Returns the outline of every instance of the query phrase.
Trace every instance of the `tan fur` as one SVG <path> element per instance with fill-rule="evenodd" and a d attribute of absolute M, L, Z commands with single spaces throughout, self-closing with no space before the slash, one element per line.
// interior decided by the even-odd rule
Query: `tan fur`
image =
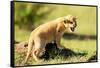
<path fill-rule="evenodd" d="M 76 18 L 74 16 L 70 15 L 67 16 L 63 17 L 62 17 L 52 21 L 46 23 L 41 25 L 34 30 L 32 32 L 29 39 L 28 46 L 28 50 L 27 55 L 25 59 L 24 63 L 26 63 L 29 57 L 31 50 L 34 50 L 32 51 L 33 53 L 33 59 L 34 57 L 35 61 L 39 61 L 39 58 L 38 57 L 45 52 L 45 48 L 46 44 L 51 42 L 55 40 L 58 48 L 61 49 L 63 49 L 63 46 L 61 46 L 60 41 L 61 38 L 64 33 L 65 29 L 68 28 L 69 30 L 69 27 L 71 31 L 74 31 L 74 29 L 76 26 Z"/>

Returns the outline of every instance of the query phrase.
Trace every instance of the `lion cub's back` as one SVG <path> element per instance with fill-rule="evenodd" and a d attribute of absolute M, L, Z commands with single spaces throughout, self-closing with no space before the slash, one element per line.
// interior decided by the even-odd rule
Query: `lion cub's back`
<path fill-rule="evenodd" d="M 55 35 L 57 23 L 52 21 L 53 22 L 49 22 L 41 25 L 34 30 L 32 31 L 31 35 L 34 35 L 34 37 L 39 36 L 40 37 L 47 38 L 48 37 L 53 38 L 54 34 Z"/>

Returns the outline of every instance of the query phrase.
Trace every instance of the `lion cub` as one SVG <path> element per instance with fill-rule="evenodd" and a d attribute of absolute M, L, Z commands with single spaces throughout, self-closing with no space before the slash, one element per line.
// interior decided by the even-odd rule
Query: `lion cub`
<path fill-rule="evenodd" d="M 77 25 L 76 21 L 76 17 L 71 15 L 67 15 L 69 16 L 62 17 L 52 21 L 46 23 L 41 25 L 32 31 L 32 32 L 29 39 L 28 44 L 28 50 L 27 55 L 25 59 L 24 63 L 26 63 L 29 57 L 31 52 L 32 52 L 33 57 L 35 61 L 38 61 L 39 60 L 39 56 L 45 52 L 45 48 L 46 44 L 52 42 L 52 41 L 56 41 L 57 46 L 59 49 L 63 49 L 63 48 L 60 43 L 61 38 L 64 33 L 64 32 L 66 28 L 70 29 L 70 31 L 74 31 L 74 30 Z"/>

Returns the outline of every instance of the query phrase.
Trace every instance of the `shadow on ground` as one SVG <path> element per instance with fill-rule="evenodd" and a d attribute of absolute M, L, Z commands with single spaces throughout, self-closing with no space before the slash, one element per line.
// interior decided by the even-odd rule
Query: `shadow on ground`
<path fill-rule="evenodd" d="M 94 60 L 94 62 L 98 60 L 97 57 L 97 55 L 95 55 L 91 56 L 88 60 L 88 62 L 93 62 Z"/>
<path fill-rule="evenodd" d="M 53 59 L 58 56 L 65 58 L 71 57 L 74 56 L 84 56 L 88 54 L 85 52 L 83 53 L 79 52 L 81 53 L 77 53 L 70 49 L 66 48 L 62 49 L 62 50 L 57 48 L 57 47 L 56 43 L 49 43 L 47 44 L 45 50 L 46 48 L 45 54 L 39 58 L 44 58 L 46 60 Z"/>

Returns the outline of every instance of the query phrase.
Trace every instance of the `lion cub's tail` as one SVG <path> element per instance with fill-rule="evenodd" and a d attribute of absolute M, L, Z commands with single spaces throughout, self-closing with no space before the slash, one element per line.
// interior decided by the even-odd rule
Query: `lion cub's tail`
<path fill-rule="evenodd" d="M 28 60 L 29 57 L 31 53 L 32 49 L 34 45 L 34 40 L 29 40 L 28 44 L 28 48 L 26 57 L 24 61 L 23 63 L 22 61 L 22 65 L 25 65 Z"/>

